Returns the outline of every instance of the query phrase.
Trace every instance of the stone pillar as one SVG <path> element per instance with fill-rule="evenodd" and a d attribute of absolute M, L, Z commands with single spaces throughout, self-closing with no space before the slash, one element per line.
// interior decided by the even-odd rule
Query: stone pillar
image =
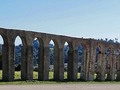
<path fill-rule="evenodd" d="M 81 64 L 80 80 L 86 81 L 87 80 L 87 67 L 89 67 L 87 66 L 88 64 L 87 64 L 87 53 L 86 53 L 86 50 L 83 51 L 83 59 Z M 84 48 L 85 49 L 85 48 Z"/>
<path fill-rule="evenodd" d="M 3 45 L 3 47 L 2 51 L 3 49 L 2 54 L 3 52 L 2 56 L 3 66 L 2 65 L 3 73 L 3 81 L 14 81 L 14 45 L 10 44 L 8 45 Z"/>
<path fill-rule="evenodd" d="M 89 49 L 90 47 L 89 52 L 89 58 L 90 56 L 89 61 L 89 66 L 88 69 L 89 67 L 88 73 L 89 71 L 89 76 L 88 80 L 91 81 L 95 80 L 94 79 L 94 69 L 95 57 L 96 53 L 95 46 L 93 44 L 95 43 L 90 42 L 90 46 Z"/>
<path fill-rule="evenodd" d="M 30 46 L 30 45 L 26 47 L 26 51 L 27 65 L 27 80 L 33 80 L 33 46 Z"/>
<path fill-rule="evenodd" d="M 69 49 L 68 54 L 68 72 L 67 76 L 68 78 L 67 79 L 71 81 L 73 78 L 73 51 Z"/>
<path fill-rule="evenodd" d="M 76 81 L 77 79 L 78 67 L 78 50 L 74 50 L 73 53 L 73 80 Z"/>
<path fill-rule="evenodd" d="M 44 47 L 39 47 L 38 56 L 38 80 L 44 80 L 44 76 L 43 71 L 44 73 L 44 66 L 43 68 L 44 64 Z"/>
<path fill-rule="evenodd" d="M 48 80 L 49 78 L 49 47 L 44 47 L 44 80 Z"/>
<path fill-rule="evenodd" d="M 86 76 L 85 81 L 87 81 L 89 80 L 89 69 L 90 65 L 89 64 L 90 56 L 89 49 L 87 49 L 86 55 L 87 53 L 86 57 L 86 61 L 85 72 L 85 78 Z"/>
<path fill-rule="evenodd" d="M 99 53 L 98 57 L 99 57 L 98 61 L 97 70 L 97 75 L 96 80 L 100 81 L 104 81 L 105 79 L 105 67 L 106 69 L 105 62 L 105 54 L 101 53 Z"/>
<path fill-rule="evenodd" d="M 22 47 L 21 56 L 21 80 L 27 80 L 27 61 L 26 58 L 27 60 L 26 53 L 26 47 L 24 46 Z"/>
<path fill-rule="evenodd" d="M 108 65 L 109 67 L 107 75 L 107 79 L 105 80 L 110 80 L 111 81 L 115 79 L 115 76 L 113 72 L 114 72 L 113 69 L 114 65 L 113 60 L 114 60 L 114 56 L 115 55 L 111 54 L 109 56 L 109 60 L 108 58 L 109 62 Z"/>
<path fill-rule="evenodd" d="M 3 81 L 9 81 L 9 68 L 8 55 L 8 46 L 6 45 L 2 45 L 2 68 L 3 72 L 2 77 Z"/>
<path fill-rule="evenodd" d="M 38 61 L 38 65 L 39 63 L 38 67 L 39 71 L 38 69 L 38 76 L 39 74 L 38 79 L 41 80 L 45 81 L 49 79 L 49 47 L 45 46 L 47 47 L 41 48 L 41 51 L 39 51 L 43 53 L 39 53 L 42 55 L 40 55 L 40 59 Z"/>
<path fill-rule="evenodd" d="M 59 49 L 59 66 L 58 73 L 59 71 L 59 76 L 58 80 L 61 81 L 65 80 L 64 79 L 64 51 L 63 53 L 64 49 L 65 48 L 61 47 Z"/>
<path fill-rule="evenodd" d="M 115 54 L 113 54 L 112 57 L 112 66 L 111 79 L 112 81 L 116 79 L 115 77 L 116 71 L 116 62 L 117 58 Z"/>
<path fill-rule="evenodd" d="M 106 54 L 104 53 L 102 53 L 102 57 L 101 55 L 102 59 L 101 62 L 102 60 L 101 67 L 101 79 L 99 80 L 104 81 L 105 80 L 106 68 Z"/>
<path fill-rule="evenodd" d="M 120 81 L 120 55 L 119 53 L 117 60 L 118 61 L 117 64 L 117 75 L 116 80 L 119 81 Z"/>
<path fill-rule="evenodd" d="M 77 76 L 78 68 L 77 70 L 78 66 L 77 68 L 78 64 L 78 51 L 76 50 L 69 50 L 68 53 L 68 80 L 73 81 L 77 80 Z"/>
<path fill-rule="evenodd" d="M 54 50 L 55 48 L 54 53 L 54 79 L 55 81 L 59 81 L 59 51 L 55 46 Z"/>

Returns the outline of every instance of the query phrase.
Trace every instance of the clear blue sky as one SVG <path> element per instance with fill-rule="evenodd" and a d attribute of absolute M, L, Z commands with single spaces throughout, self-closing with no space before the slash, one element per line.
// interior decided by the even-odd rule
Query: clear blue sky
<path fill-rule="evenodd" d="M 66 35 L 75 37 L 94 38 L 109 38 L 113 39 L 116 38 L 120 39 L 120 0 L 0 0 L 0 27 L 7 28 L 21 29 L 25 29 L 27 30 L 41 32 Z"/>

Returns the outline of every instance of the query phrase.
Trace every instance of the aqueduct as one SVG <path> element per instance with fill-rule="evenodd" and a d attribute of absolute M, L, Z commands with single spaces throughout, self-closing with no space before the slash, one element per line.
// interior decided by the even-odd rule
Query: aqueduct
<path fill-rule="evenodd" d="M 120 80 L 120 54 L 119 49 L 120 51 L 120 47 L 119 43 L 111 43 L 99 40 L 91 39 L 78 38 L 66 36 L 58 35 L 43 33 L 29 31 L 19 30 L 8 29 L 0 28 L 0 35 L 2 36 L 4 43 L 2 46 L 2 68 L 3 74 L 2 80 L 5 81 L 14 81 L 14 74 L 15 70 L 14 67 L 14 49 L 15 45 L 14 43 L 17 36 L 21 38 L 23 45 L 22 52 L 21 71 L 21 80 L 33 80 L 33 54 L 32 49 L 33 49 L 32 45 L 32 41 L 36 38 L 38 39 L 40 43 L 40 47 L 38 55 L 38 80 L 42 81 L 47 80 L 49 80 L 49 76 L 48 78 L 49 72 L 49 44 L 50 40 L 53 40 L 55 44 L 54 55 L 54 80 L 57 81 L 63 81 L 64 79 L 64 54 L 63 56 L 64 43 L 67 42 L 70 48 L 68 52 L 68 81 L 74 81 L 78 80 L 77 76 L 78 70 L 78 47 L 80 43 L 84 48 L 82 61 L 81 66 L 80 80 L 88 81 L 93 80 L 94 80 L 94 75 L 96 72 L 96 80 L 104 81 L 105 80 Z M 99 50 L 97 54 L 97 65 L 95 61 L 96 55 L 96 48 L 100 49 Z M 109 50 L 109 53 L 106 51 Z"/>

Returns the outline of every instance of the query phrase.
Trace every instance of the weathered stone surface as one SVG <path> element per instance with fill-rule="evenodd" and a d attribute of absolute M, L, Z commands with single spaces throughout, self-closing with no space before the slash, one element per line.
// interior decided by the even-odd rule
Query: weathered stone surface
<path fill-rule="evenodd" d="M 68 54 L 68 75 L 67 79 L 71 81 L 75 81 L 79 79 L 77 77 L 78 69 L 77 71 L 78 63 L 78 52 L 77 50 L 80 43 L 82 45 L 84 49 L 83 53 L 83 57 L 81 65 L 81 72 L 80 70 L 81 75 L 81 79 L 78 80 L 83 80 L 87 81 L 90 80 L 94 80 L 94 76 L 95 72 L 97 74 L 96 79 L 102 81 L 106 79 L 109 80 L 116 80 L 114 79 L 120 80 L 120 56 L 120 52 L 118 56 L 116 56 L 114 52 L 117 48 L 119 51 L 120 47 L 120 44 L 118 43 L 109 43 L 104 41 L 92 39 L 88 39 L 71 37 L 66 36 L 49 34 L 45 33 L 35 32 L 30 31 L 18 30 L 8 29 L 0 28 L 0 35 L 2 36 L 4 43 L 2 49 L 2 65 L 3 75 L 2 80 L 5 81 L 14 81 L 14 55 L 14 43 L 17 36 L 19 36 L 21 38 L 23 45 L 21 67 L 21 80 L 33 80 L 33 54 L 32 41 L 36 38 L 38 39 L 40 43 L 40 47 L 38 57 L 38 80 L 49 80 L 49 45 L 50 40 L 53 40 L 55 44 L 54 53 L 54 80 L 59 81 L 63 81 L 64 79 L 64 52 L 63 54 L 64 47 L 64 43 L 67 42 L 68 42 L 69 46 L 70 46 Z M 99 46 L 101 50 L 98 56 L 97 69 L 95 69 L 96 50 L 97 49 L 95 48 Z M 108 55 L 106 54 L 106 48 L 111 48 L 110 55 Z M 117 74 L 117 78 L 116 76 Z"/>

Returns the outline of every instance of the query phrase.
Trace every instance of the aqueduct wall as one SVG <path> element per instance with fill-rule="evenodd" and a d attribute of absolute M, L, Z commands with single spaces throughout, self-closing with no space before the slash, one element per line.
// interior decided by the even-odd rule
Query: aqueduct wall
<path fill-rule="evenodd" d="M 119 43 L 110 43 L 103 41 L 91 39 L 77 38 L 59 35 L 58 35 L 43 33 L 28 31 L 20 30 L 16 30 L 0 28 L 0 35 L 2 36 L 4 43 L 2 47 L 2 65 L 3 75 L 2 80 L 5 81 L 14 81 L 14 70 L 15 72 L 14 65 L 14 49 L 15 45 L 14 43 L 17 36 L 19 36 L 21 38 L 23 45 L 22 53 L 21 70 L 21 80 L 33 80 L 33 50 L 32 41 L 36 38 L 39 40 L 40 44 L 38 63 L 38 80 L 49 80 L 49 76 L 48 78 L 49 72 L 49 44 L 50 40 L 53 40 L 55 44 L 54 55 L 54 80 L 59 81 L 63 81 L 64 79 L 64 54 L 63 56 L 64 43 L 67 41 L 70 47 L 68 54 L 68 80 L 72 81 L 76 81 L 77 79 L 78 65 L 78 47 L 81 43 L 84 49 L 83 58 L 81 66 L 81 80 L 89 81 L 90 80 L 94 80 L 94 76 L 95 72 L 97 74 L 96 79 L 102 81 L 106 80 L 104 79 L 111 80 L 120 80 L 120 56 L 119 52 L 117 54 L 114 52 L 119 51 L 120 48 L 120 47 Z M 98 61 L 96 69 L 95 66 L 96 49 L 98 46 L 100 50 L 98 56 Z M 106 52 L 106 48 L 110 48 L 110 51 L 109 56 Z M 107 73 L 107 77 L 106 75 Z"/>

